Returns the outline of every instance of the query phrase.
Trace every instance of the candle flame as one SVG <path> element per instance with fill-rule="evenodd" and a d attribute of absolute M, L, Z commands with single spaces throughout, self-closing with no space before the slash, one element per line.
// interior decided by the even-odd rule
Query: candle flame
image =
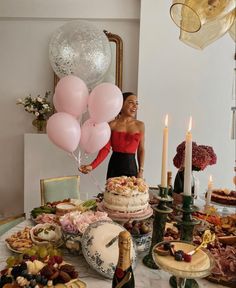
<path fill-rule="evenodd" d="M 213 181 L 212 176 L 211 174 L 209 177 L 209 182 L 212 182 Z"/>
<path fill-rule="evenodd" d="M 192 116 L 190 116 L 189 123 L 188 132 L 190 132 L 192 128 Z"/>
<path fill-rule="evenodd" d="M 168 114 L 166 114 L 165 119 L 165 127 L 168 127 Z"/>

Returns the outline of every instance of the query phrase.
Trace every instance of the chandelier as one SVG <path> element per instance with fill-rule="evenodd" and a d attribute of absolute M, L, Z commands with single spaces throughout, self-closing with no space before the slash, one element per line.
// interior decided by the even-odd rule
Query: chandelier
<path fill-rule="evenodd" d="M 236 10 L 235 8 L 236 4 L 236 0 L 173 0 L 170 9 L 170 15 L 175 24 L 180 28 L 180 35 L 179 37 L 181 41 L 190 46 L 197 49 L 203 49 L 210 44 L 218 39 L 224 35 L 228 32 L 232 39 L 236 42 Z"/>

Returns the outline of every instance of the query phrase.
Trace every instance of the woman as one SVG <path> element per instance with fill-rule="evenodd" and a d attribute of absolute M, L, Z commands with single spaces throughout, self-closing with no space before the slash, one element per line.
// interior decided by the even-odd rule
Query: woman
<path fill-rule="evenodd" d="M 119 117 L 109 123 L 111 130 L 111 136 L 110 140 L 99 152 L 95 160 L 90 165 L 82 165 L 79 169 L 82 173 L 87 174 L 98 166 L 107 156 L 111 147 L 113 151 L 108 165 L 107 178 L 122 176 L 133 176 L 143 178 L 145 149 L 144 151 L 144 129 L 145 131 L 144 123 L 135 119 L 138 106 L 137 96 L 130 92 L 123 93 L 123 105 Z M 137 152 L 138 168 L 135 158 Z"/>

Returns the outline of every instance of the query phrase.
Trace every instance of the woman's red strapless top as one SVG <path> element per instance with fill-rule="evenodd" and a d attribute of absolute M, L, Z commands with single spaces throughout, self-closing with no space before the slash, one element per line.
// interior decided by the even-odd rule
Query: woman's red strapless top
<path fill-rule="evenodd" d="M 136 153 L 137 150 L 141 139 L 141 133 L 139 132 L 135 133 L 131 133 L 119 131 L 111 131 L 111 137 L 109 141 L 99 152 L 96 158 L 91 164 L 92 168 L 95 169 L 107 156 L 109 152 L 111 147 L 112 147 L 113 152 L 128 153 L 132 153 L 132 154 Z"/>

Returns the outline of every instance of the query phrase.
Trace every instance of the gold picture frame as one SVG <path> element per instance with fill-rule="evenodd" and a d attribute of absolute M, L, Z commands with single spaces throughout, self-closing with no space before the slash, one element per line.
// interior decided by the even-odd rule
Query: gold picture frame
<path fill-rule="evenodd" d="M 122 91 L 123 71 L 123 43 L 122 39 L 119 35 L 115 34 L 112 33 L 105 30 L 104 31 L 110 42 L 115 44 L 114 52 L 115 56 L 113 60 L 112 58 L 112 61 L 115 61 L 115 83 L 113 84 L 117 85 Z M 54 90 L 59 80 L 59 78 L 54 72 Z"/>

